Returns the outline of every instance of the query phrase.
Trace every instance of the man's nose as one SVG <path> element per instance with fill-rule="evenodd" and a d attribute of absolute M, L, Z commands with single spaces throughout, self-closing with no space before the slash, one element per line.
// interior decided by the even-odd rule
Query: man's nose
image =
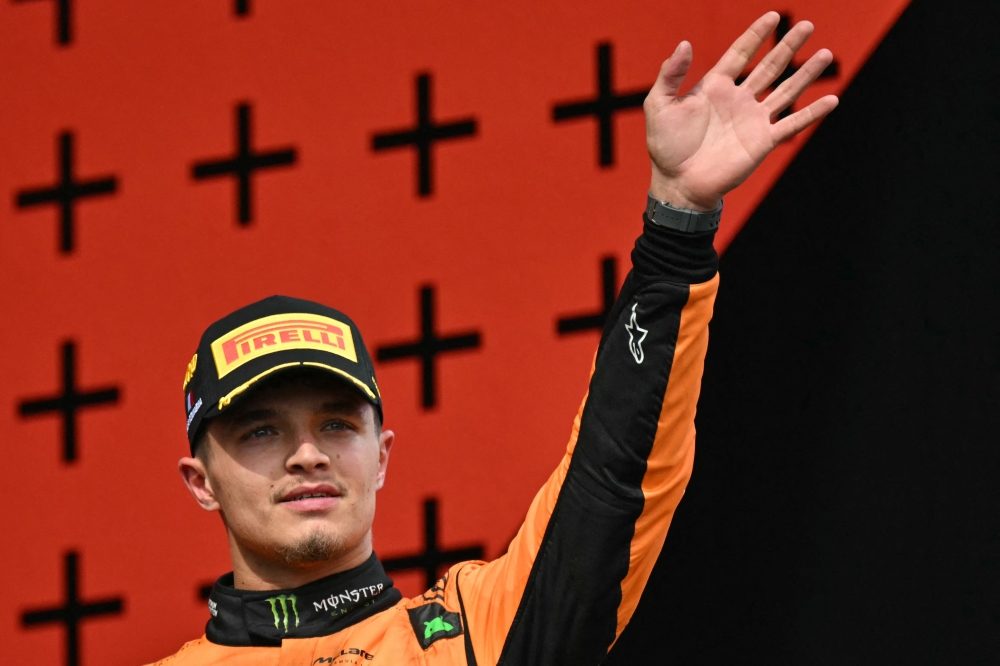
<path fill-rule="evenodd" d="M 295 448 L 285 464 L 289 471 L 311 471 L 315 469 L 327 469 L 330 464 L 330 459 L 317 445 L 312 436 L 305 435 L 297 438 Z"/>

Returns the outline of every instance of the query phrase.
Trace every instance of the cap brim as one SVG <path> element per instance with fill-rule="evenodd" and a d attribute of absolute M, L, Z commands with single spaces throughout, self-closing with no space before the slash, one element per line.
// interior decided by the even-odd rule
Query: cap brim
<path fill-rule="evenodd" d="M 247 395 L 250 389 L 258 387 L 264 382 L 288 371 L 305 368 L 315 368 L 326 372 L 340 379 L 347 385 L 361 393 L 376 409 L 381 419 L 382 410 L 380 398 L 362 381 L 342 369 L 322 363 L 310 361 L 296 361 L 276 365 L 260 373 L 237 387 L 224 396 L 203 415 L 203 420 L 215 417 Z"/>

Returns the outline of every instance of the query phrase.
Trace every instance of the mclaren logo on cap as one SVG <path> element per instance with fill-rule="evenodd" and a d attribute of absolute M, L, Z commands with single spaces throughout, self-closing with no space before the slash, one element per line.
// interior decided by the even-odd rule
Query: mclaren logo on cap
<path fill-rule="evenodd" d="M 264 317 L 245 324 L 215 340 L 211 345 L 212 352 L 220 379 L 249 361 L 273 352 L 297 349 L 310 349 L 334 353 L 356 363 L 357 358 L 350 326 L 325 316 L 302 313 L 288 313 Z"/>

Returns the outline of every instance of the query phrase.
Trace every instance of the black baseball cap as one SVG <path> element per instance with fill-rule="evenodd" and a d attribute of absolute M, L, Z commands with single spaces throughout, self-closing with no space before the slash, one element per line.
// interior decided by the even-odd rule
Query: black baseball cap
<path fill-rule="evenodd" d="M 217 416 L 236 402 L 255 384 L 279 372 L 294 368 L 317 368 L 335 375 L 360 392 L 374 407 L 382 421 L 382 403 L 371 359 L 356 324 L 342 312 L 315 302 L 283 296 L 275 295 L 245 306 L 210 325 L 201 337 L 196 353 L 188 365 L 183 384 L 185 401 L 186 430 L 193 455 L 200 426 L 208 419 Z"/>

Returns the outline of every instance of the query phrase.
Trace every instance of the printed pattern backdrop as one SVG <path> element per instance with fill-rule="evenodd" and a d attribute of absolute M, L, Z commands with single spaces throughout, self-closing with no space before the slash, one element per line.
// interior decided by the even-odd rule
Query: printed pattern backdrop
<path fill-rule="evenodd" d="M 8 0 L 0 5 L 0 219 L 5 326 L 0 331 L 0 427 L 5 434 L 1 526 L 4 536 L 0 660 L 12 664 L 136 664 L 160 658 L 201 633 L 207 616 L 202 589 L 231 566 L 220 520 L 197 509 L 180 482 L 175 462 L 186 451 L 180 382 L 204 326 L 240 305 L 276 292 L 318 300 L 352 314 L 376 360 L 389 426 L 398 433 L 386 487 L 379 495 L 374 543 L 405 594 L 417 594 L 451 561 L 502 554 L 533 494 L 559 459 L 584 388 L 600 325 L 626 272 L 649 180 L 640 104 L 662 61 L 682 38 L 694 43 L 693 84 L 752 20 L 770 8 L 783 12 L 782 27 L 806 17 L 818 27 L 803 57 L 826 45 L 837 60 L 799 105 L 844 89 L 903 9 L 906 0 L 794 1 L 785 4 L 667 1 L 502 3 L 219 0 L 126 3 L 107 0 Z M 728 197 L 717 247 L 723 251 L 809 136 L 783 145 L 745 185 Z"/>

